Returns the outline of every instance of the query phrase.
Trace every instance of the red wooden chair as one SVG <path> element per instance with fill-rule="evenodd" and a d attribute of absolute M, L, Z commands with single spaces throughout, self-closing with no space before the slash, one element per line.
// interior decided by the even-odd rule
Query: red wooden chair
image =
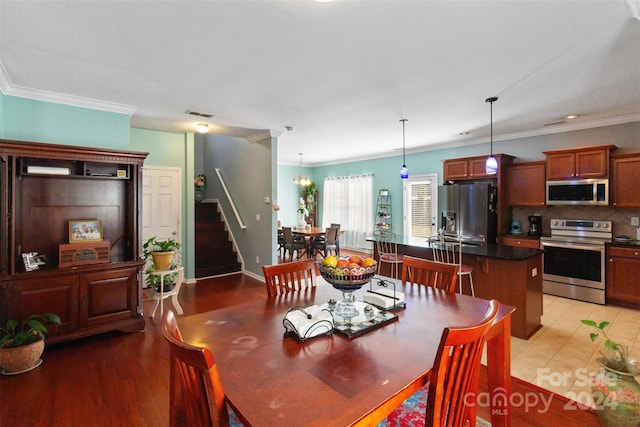
<path fill-rule="evenodd" d="M 429 384 L 413 395 L 378 425 L 378 427 L 404 425 L 422 425 L 440 427 L 476 426 L 476 399 L 482 353 L 487 333 L 498 312 L 499 304 L 497 300 L 491 300 L 485 317 L 478 323 L 470 326 L 450 327 L 444 329 L 431 373 Z"/>
<path fill-rule="evenodd" d="M 312 259 L 305 259 L 303 260 L 267 266 L 262 267 L 266 285 L 268 298 L 283 294 L 308 288 L 315 288 L 316 284 L 315 269 L 316 260 Z"/>
<path fill-rule="evenodd" d="M 451 293 L 455 293 L 455 288 L 458 277 L 458 265 L 438 262 L 409 256 L 405 255 L 403 258 L 401 279 L 403 284 L 407 282 L 419 284 L 445 290 Z"/>
<path fill-rule="evenodd" d="M 243 425 L 236 416 L 237 411 L 229 411 L 227 407 L 228 402 L 225 396 L 217 367 L 212 353 L 208 348 L 189 345 L 183 341 L 173 311 L 168 310 L 163 320 L 163 334 L 170 347 L 170 426 L 210 426 L 215 427 L 238 426 Z"/>

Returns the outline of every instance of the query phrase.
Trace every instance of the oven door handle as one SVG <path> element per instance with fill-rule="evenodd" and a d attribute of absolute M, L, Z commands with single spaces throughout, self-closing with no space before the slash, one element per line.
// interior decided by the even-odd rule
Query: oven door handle
<path fill-rule="evenodd" d="M 546 246 L 573 249 L 578 249 L 596 251 L 600 251 L 604 250 L 604 245 L 587 245 L 578 243 L 566 242 L 551 241 L 547 242 L 541 242 L 541 246 L 544 248 Z"/>

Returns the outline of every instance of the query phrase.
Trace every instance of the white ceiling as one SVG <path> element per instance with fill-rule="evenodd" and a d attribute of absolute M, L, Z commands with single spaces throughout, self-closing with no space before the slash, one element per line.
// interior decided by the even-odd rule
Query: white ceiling
<path fill-rule="evenodd" d="M 16 1 L 0 0 L 0 89 L 6 94 L 131 113 L 131 126 L 173 132 L 193 132 L 196 121 L 209 122 L 212 132 L 247 137 L 270 129 L 279 136 L 278 163 L 298 164 L 300 151 L 305 165 L 401 154 L 402 127 L 398 120 L 405 117 L 407 152 L 437 147 L 489 142 L 489 105 L 484 100 L 492 95 L 500 98 L 493 106 L 494 140 L 640 120 L 640 0 L 470 1 L 338 0 L 326 4 L 310 0 L 282 1 L 237 0 L 233 1 Z M 185 113 L 187 109 L 216 115 L 202 121 Z M 581 115 L 573 121 L 552 125 L 571 113 Z"/>

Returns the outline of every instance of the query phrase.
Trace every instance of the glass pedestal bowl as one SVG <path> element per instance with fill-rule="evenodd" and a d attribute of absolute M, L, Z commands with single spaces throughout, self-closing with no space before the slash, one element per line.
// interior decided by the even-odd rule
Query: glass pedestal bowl
<path fill-rule="evenodd" d="M 371 266 L 365 267 L 343 268 L 326 266 L 320 263 L 319 268 L 322 277 L 336 289 L 342 292 L 344 298 L 336 303 L 334 312 L 336 316 L 343 319 L 346 323 L 350 323 L 352 319 L 358 316 L 359 312 L 354 302 L 355 298 L 353 293 L 370 281 L 377 271 L 377 263 Z"/>

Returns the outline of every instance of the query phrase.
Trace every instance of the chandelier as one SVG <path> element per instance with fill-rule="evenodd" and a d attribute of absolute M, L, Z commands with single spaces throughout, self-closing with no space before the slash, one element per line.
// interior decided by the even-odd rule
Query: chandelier
<path fill-rule="evenodd" d="M 299 185 L 305 187 L 311 185 L 311 180 L 308 176 L 301 174 L 299 175 L 298 175 L 293 178 L 293 182 L 295 185 Z M 302 153 L 299 153 L 300 159 L 300 166 L 302 169 Z"/>

